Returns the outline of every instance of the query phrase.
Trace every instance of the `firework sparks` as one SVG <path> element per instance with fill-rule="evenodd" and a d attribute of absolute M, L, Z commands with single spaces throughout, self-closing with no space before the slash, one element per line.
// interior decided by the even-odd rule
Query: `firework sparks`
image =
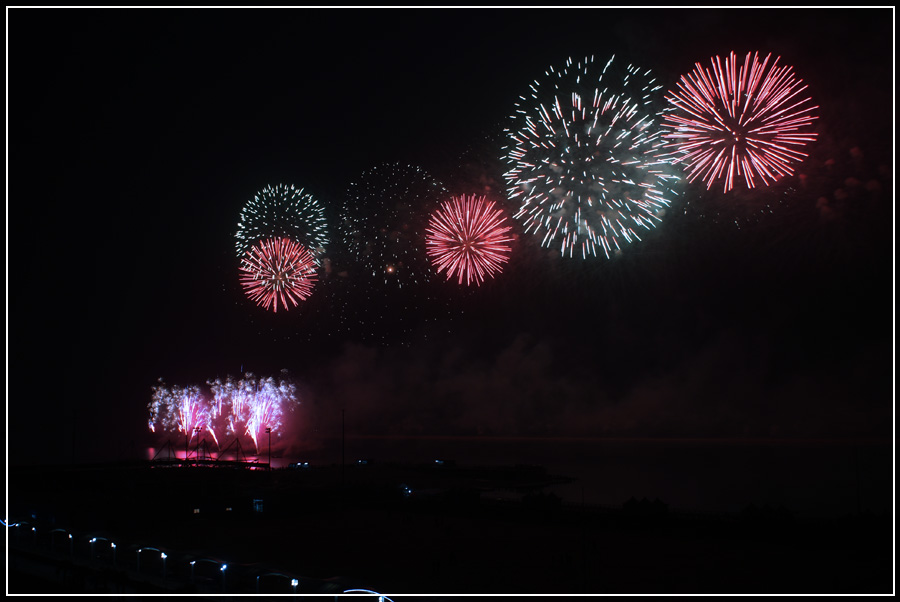
<path fill-rule="evenodd" d="M 510 248 L 507 244 L 512 240 L 507 234 L 511 227 L 503 225 L 506 219 L 502 210 L 495 208 L 495 204 L 482 196 L 464 195 L 460 197 L 453 197 L 432 214 L 426 233 L 427 252 L 439 272 L 446 271 L 448 280 L 456 275 L 460 284 L 464 281 L 469 286 L 473 281 L 479 286 L 486 277 L 492 277 L 508 259 Z"/>
<path fill-rule="evenodd" d="M 760 63 L 757 53 L 746 55 L 742 66 L 738 65 L 734 51 L 724 61 L 719 57 L 711 58 L 711 70 L 697 63 L 693 71 L 681 77 L 675 90 L 665 97 L 674 109 L 664 116 L 662 125 L 668 131 L 664 136 L 668 156 L 686 165 L 689 182 L 701 177 L 709 190 L 717 180 L 724 179 L 724 193 L 734 188 L 736 179 L 743 178 L 748 188 L 754 188 L 757 182 L 766 185 L 794 172 L 792 164 L 802 161 L 806 156 L 800 149 L 817 136 L 807 129 L 816 118 L 811 112 L 819 107 L 811 105 L 811 99 L 802 95 L 806 87 L 795 77 L 790 66 L 779 66 L 777 57 L 770 65 L 771 53 Z"/>
<path fill-rule="evenodd" d="M 314 257 L 321 257 L 329 241 L 323 206 L 310 194 L 291 185 L 279 184 L 275 186 L 267 186 L 256 194 L 242 209 L 236 235 L 236 249 L 238 258 L 243 258 L 253 245 L 264 239 L 287 237 L 299 243 L 311 251 Z"/>
<path fill-rule="evenodd" d="M 510 199 L 521 205 L 514 217 L 523 221 L 526 231 L 542 236 L 542 246 L 556 246 L 563 256 L 596 256 L 601 249 L 607 258 L 624 244 L 640 239 L 639 232 L 657 226 L 675 194 L 671 187 L 679 178 L 669 161 L 658 158 L 662 133 L 654 106 L 662 89 L 649 72 L 630 65 L 621 69 L 610 60 L 601 67 L 592 57 L 576 63 L 570 58 L 562 70 L 548 69 L 545 79 L 533 81 L 530 97 L 521 96 L 511 117 L 513 125 L 506 129 L 509 143 L 504 149 L 511 168 L 505 175 Z"/>
<path fill-rule="evenodd" d="M 277 312 L 280 301 L 282 307 L 289 310 L 288 301 L 295 307 L 303 300 L 309 297 L 315 284 L 317 264 L 309 250 L 288 238 L 264 240 L 250 249 L 245 256 L 240 267 L 241 276 L 240 281 L 248 297 L 262 307 Z"/>
<path fill-rule="evenodd" d="M 256 385 L 256 390 L 251 399 L 248 415 L 246 431 L 259 451 L 259 439 L 267 427 L 275 431 L 281 430 L 284 406 L 296 402 L 295 387 L 290 383 L 284 380 L 277 382 L 272 376 L 259 381 Z"/>
<path fill-rule="evenodd" d="M 198 386 L 181 387 L 177 386 L 169 387 L 160 379 L 158 385 L 152 388 L 152 397 L 148 407 L 150 415 L 148 426 L 153 433 L 158 429 L 170 432 L 180 432 L 190 437 L 195 432 L 195 428 L 206 429 L 209 416 L 209 408 Z"/>
<path fill-rule="evenodd" d="M 229 375 L 225 380 L 217 379 L 213 381 L 208 381 L 212 394 L 212 401 L 210 411 L 210 431 L 218 447 L 221 439 L 229 435 L 235 436 L 242 433 L 245 429 L 246 421 L 246 409 L 249 405 L 249 400 L 252 395 L 253 387 L 244 381 L 236 381 Z"/>

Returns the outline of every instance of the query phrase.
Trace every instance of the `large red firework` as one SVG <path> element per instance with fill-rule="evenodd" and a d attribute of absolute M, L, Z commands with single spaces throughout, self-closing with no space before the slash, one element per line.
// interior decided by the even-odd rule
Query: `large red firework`
<path fill-rule="evenodd" d="M 769 67 L 770 53 L 760 64 L 757 53 L 746 55 L 743 66 L 738 66 L 736 56 L 733 51 L 723 64 L 720 57 L 711 58 L 712 70 L 703 68 L 698 62 L 692 72 L 682 76 L 675 91 L 670 91 L 666 98 L 673 109 L 664 114 L 662 124 L 669 132 L 663 136 L 668 141 L 664 148 L 673 149 L 671 156 L 686 164 L 689 182 L 701 177 L 709 189 L 717 179 L 724 178 L 724 192 L 733 189 L 735 177 L 743 177 L 748 187 L 753 189 L 758 179 L 764 186 L 794 172 L 792 165 L 807 156 L 798 149 L 815 139 L 816 134 L 805 129 L 817 118 L 810 113 L 819 107 L 810 105 L 811 100 L 801 93 L 807 88 L 793 75 L 791 66 L 778 66 L 779 56 Z"/>
<path fill-rule="evenodd" d="M 467 285 L 473 282 L 480 286 L 486 276 L 491 277 L 501 269 L 501 265 L 507 261 L 511 248 L 507 245 L 512 239 L 506 234 L 512 227 L 504 225 L 506 218 L 502 209 L 496 208 L 493 201 L 488 201 L 484 196 L 464 195 L 460 197 L 453 197 L 432 214 L 426 232 L 426 245 L 427 253 L 439 272 L 446 270 L 448 280 L 456 275 L 461 285 L 464 278 Z"/>
<path fill-rule="evenodd" d="M 241 276 L 240 281 L 248 297 L 264 308 L 277 312 L 280 303 L 283 308 L 288 309 L 288 301 L 295 307 L 310 295 L 317 277 L 316 273 L 317 265 L 309 250 L 288 238 L 273 238 L 261 241 L 246 252 L 240 267 Z"/>

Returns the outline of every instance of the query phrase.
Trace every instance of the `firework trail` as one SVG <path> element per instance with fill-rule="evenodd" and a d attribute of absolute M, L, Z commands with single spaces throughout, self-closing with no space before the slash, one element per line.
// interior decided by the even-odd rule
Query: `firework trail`
<path fill-rule="evenodd" d="M 198 386 L 190 386 L 182 388 L 175 386 L 173 390 L 173 396 L 177 403 L 176 420 L 175 426 L 180 432 L 192 438 L 195 428 L 203 429 L 206 425 L 208 408 Z"/>
<path fill-rule="evenodd" d="M 256 380 L 253 374 L 248 373 L 243 380 L 235 382 L 229 391 L 230 408 L 229 427 L 231 434 L 238 436 L 246 432 L 254 397 L 256 390 Z"/>
<path fill-rule="evenodd" d="M 659 224 L 675 193 L 672 186 L 680 179 L 670 161 L 658 157 L 662 144 L 657 105 L 662 106 L 662 87 L 648 70 L 614 64 L 614 58 L 601 65 L 591 57 L 577 62 L 569 59 L 561 71 L 549 68 L 543 79 L 532 82 L 528 97 L 521 95 L 506 131 L 508 143 L 504 148 L 509 170 L 504 174 L 510 199 L 520 206 L 514 217 L 522 221 L 526 231 L 541 236 L 543 246 L 558 248 L 563 256 L 596 256 L 600 250 L 607 258 L 624 244 L 640 239 L 639 232 L 649 230 Z"/>
<path fill-rule="evenodd" d="M 221 447 L 220 440 L 229 435 L 240 434 L 245 429 L 247 400 L 252 393 L 252 386 L 248 392 L 244 386 L 243 381 L 235 381 L 231 376 L 227 376 L 225 380 L 218 379 L 207 382 L 212 393 L 212 400 L 210 410 L 209 430 L 218 447 Z"/>
<path fill-rule="evenodd" d="M 256 194 L 242 209 L 236 233 L 236 249 L 238 258 L 242 260 L 250 249 L 260 241 L 266 239 L 287 237 L 310 250 L 311 254 L 318 259 L 323 253 L 329 241 L 323 206 L 310 194 L 291 185 L 279 184 L 275 186 L 267 186 Z"/>
<path fill-rule="evenodd" d="M 256 390 L 249 408 L 247 424 L 247 431 L 259 452 L 259 439 L 265 432 L 265 428 L 270 428 L 274 431 L 278 432 L 282 426 L 283 410 L 296 402 L 295 389 L 294 385 L 284 380 L 277 382 L 272 376 L 259 381 L 256 385 Z"/>
<path fill-rule="evenodd" d="M 317 279 L 316 271 L 317 264 L 311 253 L 299 244 L 287 238 L 263 240 L 249 250 L 242 261 L 240 268 L 240 282 L 249 298 L 265 309 L 271 309 L 277 313 L 280 300 L 283 309 L 288 310 L 288 301 L 296 308 L 299 302 L 308 298 Z"/>
<path fill-rule="evenodd" d="M 666 130 L 663 156 L 685 164 L 689 182 L 701 177 L 709 190 L 717 180 L 722 179 L 724 193 L 733 189 L 736 179 L 743 177 L 746 186 L 753 189 L 758 182 L 764 186 L 794 172 L 792 164 L 802 161 L 807 155 L 799 150 L 817 136 L 808 128 L 816 118 L 812 113 L 816 108 L 804 94 L 806 87 L 795 77 L 790 66 L 778 66 L 779 57 L 770 63 L 771 53 L 760 63 L 758 53 L 747 54 L 741 67 L 736 56 L 733 51 L 723 62 L 719 56 L 711 58 L 711 70 L 696 62 L 694 71 L 681 77 L 675 90 L 670 92 L 666 98 L 673 110 L 666 113 L 662 125 Z"/>
<path fill-rule="evenodd" d="M 506 234 L 512 227 L 503 225 L 506 219 L 504 212 L 483 196 L 464 195 L 460 197 L 453 197 L 432 214 L 426 233 L 427 252 L 439 272 L 446 271 L 448 280 L 456 274 L 459 283 L 470 285 L 473 281 L 478 285 L 501 270 L 501 265 L 508 260 L 510 249 L 508 243 L 513 239 Z"/>

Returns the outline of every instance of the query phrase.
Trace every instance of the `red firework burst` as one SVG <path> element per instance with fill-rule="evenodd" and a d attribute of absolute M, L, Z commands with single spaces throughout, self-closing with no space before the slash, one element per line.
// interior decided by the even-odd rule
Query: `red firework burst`
<path fill-rule="evenodd" d="M 473 281 L 479 286 L 486 276 L 491 276 L 500 271 L 502 264 L 508 260 L 510 248 L 507 244 L 512 240 L 506 233 L 512 228 L 504 225 L 506 218 L 502 209 L 494 208 L 494 201 L 487 201 L 484 196 L 464 195 L 460 197 L 453 197 L 432 214 L 426 233 L 426 245 L 427 253 L 439 272 L 446 270 L 448 280 L 456 274 L 461 285 L 464 278 L 468 286 Z"/>
<path fill-rule="evenodd" d="M 815 139 L 816 133 L 802 131 L 818 117 L 809 114 L 818 106 L 809 106 L 812 100 L 800 94 L 806 89 L 788 66 L 778 67 L 779 56 L 769 68 L 770 53 L 760 64 L 757 53 L 746 55 L 743 66 L 738 65 L 733 51 L 723 64 L 720 57 L 712 57 L 712 71 L 696 63 L 693 71 L 679 79 L 677 91 L 671 91 L 666 98 L 674 110 L 664 113 L 662 126 L 669 132 L 663 136 L 669 142 L 663 147 L 675 150 L 669 155 L 686 164 L 689 182 L 701 177 L 709 189 L 717 179 L 724 177 L 724 193 L 733 188 L 735 177 L 743 176 L 748 188 L 754 188 L 757 179 L 765 185 L 793 172 L 792 165 L 807 156 L 798 149 Z"/>
<path fill-rule="evenodd" d="M 261 241 L 255 245 L 245 254 L 240 267 L 241 276 L 240 281 L 248 297 L 266 309 L 272 308 L 276 313 L 280 302 L 285 309 L 289 309 L 288 300 L 295 307 L 310 295 L 316 280 L 316 262 L 308 249 L 288 238 L 274 238 Z"/>

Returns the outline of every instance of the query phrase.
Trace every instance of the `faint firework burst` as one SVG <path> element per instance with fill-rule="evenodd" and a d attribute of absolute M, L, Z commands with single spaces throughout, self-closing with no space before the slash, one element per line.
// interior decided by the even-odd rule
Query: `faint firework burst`
<path fill-rule="evenodd" d="M 809 128 L 816 117 L 811 113 L 817 108 L 804 93 L 807 87 L 792 73 L 792 66 L 778 66 L 779 57 L 770 63 L 771 53 L 760 63 L 758 53 L 747 54 L 739 67 L 735 52 L 726 58 L 712 57 L 710 70 L 697 63 L 693 71 L 681 77 L 676 88 L 665 97 L 672 109 L 664 115 L 662 125 L 666 131 L 663 157 L 671 158 L 686 165 L 687 177 L 690 183 L 700 177 L 709 190 L 719 179 L 724 180 L 723 191 L 728 192 L 734 188 L 735 180 L 742 178 L 749 189 L 759 183 L 764 186 L 793 173 L 792 164 L 802 161 L 807 155 L 799 150 L 817 137 Z"/>
<path fill-rule="evenodd" d="M 335 276 L 327 280 L 323 288 L 336 318 L 335 331 L 343 331 L 362 340 L 388 343 L 403 338 L 414 330 L 435 322 L 438 314 L 451 313 L 446 295 L 437 296 L 433 286 L 435 272 L 426 253 L 425 231 L 430 213 L 450 194 L 441 183 L 420 167 L 396 162 L 379 164 L 363 172 L 349 184 L 342 205 L 337 228 L 339 248 L 344 253 L 337 257 Z"/>
<path fill-rule="evenodd" d="M 263 239 L 286 237 L 303 245 L 317 258 L 321 256 L 329 242 L 329 238 L 324 213 L 324 208 L 312 195 L 293 185 L 278 184 L 274 186 L 267 186 L 257 193 L 242 209 L 236 233 L 236 250 L 238 258 L 243 258 L 249 249 Z"/>
<path fill-rule="evenodd" d="M 592 57 L 576 62 L 569 59 L 561 71 L 551 66 L 543 78 L 530 84 L 530 95 L 519 97 L 507 131 L 508 144 L 504 147 L 505 159 L 511 168 L 504 174 L 510 199 L 520 206 L 514 217 L 524 223 L 525 231 L 542 236 L 542 246 L 558 249 L 563 256 L 596 256 L 601 251 L 607 258 L 626 244 L 640 239 L 639 231 L 648 231 L 658 225 L 676 193 L 671 187 L 680 179 L 670 160 L 659 158 L 663 131 L 659 125 L 658 109 L 663 106 L 662 87 L 648 70 L 629 65 L 614 65 L 614 57 L 602 65 Z"/>
<path fill-rule="evenodd" d="M 432 272 L 425 253 L 423 229 L 429 212 L 447 190 L 420 167 L 387 163 L 371 168 L 351 183 L 342 210 L 342 215 L 338 230 L 358 272 L 373 280 L 399 289 L 430 280 Z"/>
<path fill-rule="evenodd" d="M 240 267 L 240 282 L 249 298 L 265 309 L 277 312 L 280 303 L 285 310 L 290 309 L 288 303 L 295 307 L 303 300 L 309 297 L 317 279 L 317 262 L 308 249 L 287 237 L 267 239 L 254 246 L 245 254 Z"/>
<path fill-rule="evenodd" d="M 506 217 L 502 209 L 496 208 L 494 201 L 488 201 L 485 196 L 464 195 L 445 202 L 432 214 L 426 232 L 426 243 L 427 253 L 439 273 L 445 271 L 448 280 L 456 275 L 459 283 L 480 285 L 486 277 L 492 277 L 502 269 L 502 264 L 508 260 L 511 249 L 509 245 L 512 239 L 508 234 L 511 227 L 505 225 Z"/>

